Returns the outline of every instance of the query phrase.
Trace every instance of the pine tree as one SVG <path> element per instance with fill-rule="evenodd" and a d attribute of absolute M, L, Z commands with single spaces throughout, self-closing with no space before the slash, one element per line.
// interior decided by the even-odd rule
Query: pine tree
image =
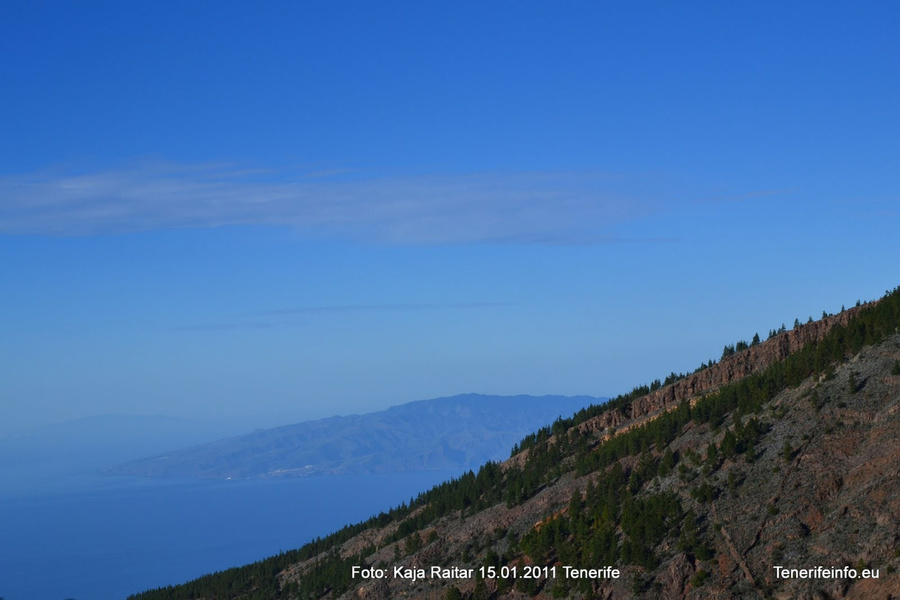
<path fill-rule="evenodd" d="M 474 600 L 487 600 L 490 596 L 485 582 L 483 578 L 477 577 L 473 592 L 473 596 Z"/>
<path fill-rule="evenodd" d="M 857 374 L 855 371 L 851 371 L 848 376 L 848 392 L 851 394 L 855 394 L 858 390 L 859 385 L 857 379 Z"/>
<path fill-rule="evenodd" d="M 790 442 L 786 440 L 782 448 L 781 453 L 782 458 L 786 461 L 790 461 L 793 456 L 794 450 Z"/>
<path fill-rule="evenodd" d="M 445 600 L 462 600 L 462 594 L 460 590 L 455 586 L 451 586 L 447 591 L 445 595 Z"/>

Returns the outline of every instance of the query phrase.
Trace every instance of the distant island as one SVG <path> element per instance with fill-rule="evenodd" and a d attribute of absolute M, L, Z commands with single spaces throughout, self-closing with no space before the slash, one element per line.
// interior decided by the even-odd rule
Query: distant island
<path fill-rule="evenodd" d="M 591 405 L 603 404 L 607 399 L 588 396 L 502 396 L 465 394 L 451 397 L 417 401 L 362 415 L 338 416 L 272 428 L 133 461 L 105 469 L 105 474 L 156 477 L 189 477 L 215 479 L 303 477 L 316 475 L 353 474 L 477 468 L 487 461 L 508 458 L 510 447 L 528 433 L 547 423 Z"/>
<path fill-rule="evenodd" d="M 642 385 L 603 404 L 556 421 L 521 439 L 506 462 L 488 464 L 437 486 L 406 503 L 293 550 L 179 585 L 134 594 L 128 600 L 260 600 L 421 598 L 425 600 L 604 598 L 623 600 L 727 598 L 893 598 L 900 586 L 896 523 L 900 522 L 900 491 L 897 487 L 900 423 L 900 287 L 881 298 L 816 320 L 771 330 L 768 338 L 725 345 L 720 360 L 702 365 L 695 371 Z"/>

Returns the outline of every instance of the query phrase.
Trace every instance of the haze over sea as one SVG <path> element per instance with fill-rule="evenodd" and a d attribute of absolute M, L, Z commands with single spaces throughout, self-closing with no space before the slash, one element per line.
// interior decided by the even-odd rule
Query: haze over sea
<path fill-rule="evenodd" d="M 213 572 L 250 563 L 293 548 L 405 502 L 433 486 L 485 461 L 502 459 L 522 436 L 599 398 L 582 397 L 495 397 L 469 394 L 409 403 L 371 414 L 336 417 L 248 433 L 246 421 L 217 418 L 198 420 L 158 416 L 100 415 L 0 435 L 0 598 L 7 600 L 114 600 L 148 589 L 179 583 Z M 346 474 L 277 479 L 256 477 L 244 463 L 260 466 L 260 461 L 300 460 L 322 465 L 324 447 L 346 458 L 365 459 L 362 449 L 376 454 L 368 464 L 345 460 Z M 108 467 L 159 455 L 186 468 L 148 478 L 142 469 L 110 477 Z M 407 446 L 396 443 L 397 436 L 415 438 L 409 424 L 434 436 L 430 441 L 414 440 Z M 199 447 L 201 459 L 179 461 L 179 455 Z M 288 460 L 276 451 L 293 443 L 295 454 Z M 351 438 L 360 445 L 336 451 Z M 202 444 L 215 440 L 218 454 Z M 364 465 L 381 467 L 373 472 Z"/>
<path fill-rule="evenodd" d="M 216 437 L 312 419 L 382 410 L 394 402 L 464 393 L 614 395 L 716 358 L 725 344 L 881 295 L 900 281 L 900 153 L 899 2 L 506 2 L 127 2 L 6 2 L 0 8 L 0 314 L 0 595 L 6 600 L 105 600 L 263 557 L 395 504 L 446 476 L 435 473 L 292 481 L 170 482 L 99 478 L 96 469 L 155 454 L 135 448 L 153 422 L 107 427 L 120 451 L 81 451 L 94 432 L 65 445 L 57 434 L 11 443 L 20 430 L 107 414 L 164 415 L 189 421 L 178 435 L 196 445 L 198 423 L 227 418 L 243 426 Z M 189 446 L 159 442 L 157 452 Z"/>
<path fill-rule="evenodd" d="M 210 423 L 158 417 L 105 416 L 68 422 L 0 438 L 0 582 L 0 598 L 7 600 L 120 600 L 145 589 L 178 583 L 207 573 L 245 564 L 303 545 L 307 541 L 397 505 L 429 487 L 459 473 L 436 471 L 400 474 L 341 476 L 278 480 L 231 480 L 159 479 L 102 476 L 99 469 L 120 462 L 241 432 L 240 423 Z"/>
<path fill-rule="evenodd" d="M 125 477 L 105 477 L 88 473 L 66 479 L 68 489 L 8 490 L 0 487 L 0 595 L 7 600 L 115 600 L 148 588 L 178 583 L 214 571 L 249 563 L 299 546 L 317 536 L 327 534 L 350 522 L 357 522 L 400 503 L 457 473 L 433 471 L 401 474 L 341 476 L 283 480 L 210 481 L 191 480 L 164 481 Z"/>

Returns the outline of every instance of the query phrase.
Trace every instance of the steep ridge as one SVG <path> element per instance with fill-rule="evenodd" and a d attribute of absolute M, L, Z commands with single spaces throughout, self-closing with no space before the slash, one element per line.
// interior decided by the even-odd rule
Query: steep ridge
<path fill-rule="evenodd" d="M 846 326 L 860 309 L 874 305 L 874 302 L 848 309 L 840 313 L 807 323 L 775 335 L 769 339 L 730 356 L 723 357 L 719 362 L 689 375 L 673 383 L 635 399 L 624 407 L 607 411 L 579 425 L 580 432 L 595 433 L 611 427 L 619 427 L 676 406 L 681 402 L 715 390 L 731 382 L 761 371 L 811 343 L 821 340 L 837 325 Z"/>
<path fill-rule="evenodd" d="M 492 463 L 422 494 L 413 502 L 282 555 L 185 584 L 138 595 L 139 600 L 194 598 L 617 598 L 887 598 L 900 593 L 900 446 L 900 287 L 878 301 L 793 330 L 724 358 L 721 362 L 653 392 L 583 411 L 523 440 L 518 454 L 503 464 Z M 607 422 L 620 419 L 612 436 Z"/>

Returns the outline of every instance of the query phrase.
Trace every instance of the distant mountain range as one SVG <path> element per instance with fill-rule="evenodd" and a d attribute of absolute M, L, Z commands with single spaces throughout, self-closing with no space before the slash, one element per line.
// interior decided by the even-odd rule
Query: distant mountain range
<path fill-rule="evenodd" d="M 896 598 L 900 585 L 900 553 L 897 549 L 900 508 L 900 286 L 881 299 L 772 333 L 768 339 L 725 346 L 721 359 L 663 383 L 658 380 L 534 432 L 514 446 L 514 455 L 501 464 L 492 463 L 435 487 L 403 505 L 279 555 L 192 581 L 131 596 L 129 600 L 256 600 L 417 598 L 421 600 L 550 598 L 632 600 L 803 598 Z"/>
<path fill-rule="evenodd" d="M 528 433 L 559 417 L 568 417 L 582 408 L 603 403 L 606 399 L 587 396 L 498 396 L 467 394 L 450 397 L 418 401 L 363 415 L 338 416 L 267 429 L 130 462 L 104 470 L 107 474 L 158 477 L 235 478 L 267 478 L 430 470 L 463 470 L 477 467 L 488 461 L 508 458 L 510 447 Z"/>
<path fill-rule="evenodd" d="M 94 480 L 99 470 L 120 463 L 159 453 L 168 449 L 208 442 L 241 432 L 233 422 L 222 419 L 194 419 L 166 416 L 132 415 L 112 415 L 91 416 L 0 433 L 0 476 L 4 493 L 57 489 L 70 490 Z"/>

